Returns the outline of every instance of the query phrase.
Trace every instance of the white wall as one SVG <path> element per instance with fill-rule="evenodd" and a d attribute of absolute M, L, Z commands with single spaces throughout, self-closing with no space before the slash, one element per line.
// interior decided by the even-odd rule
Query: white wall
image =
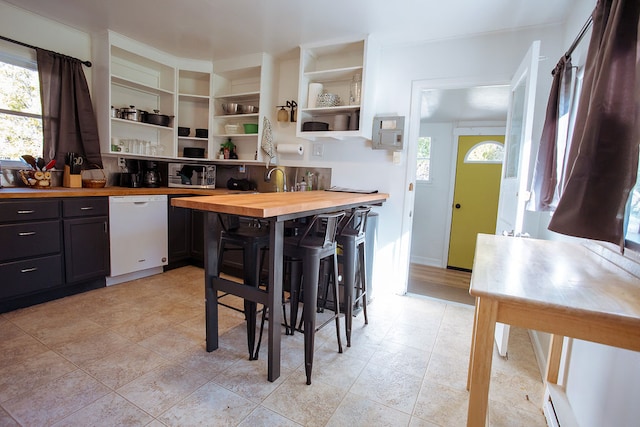
<path fill-rule="evenodd" d="M 83 60 L 91 60 L 91 38 L 89 34 L 77 30 L 0 1 L 0 22 L 1 34 L 6 37 L 41 48 L 57 52 Z M 88 85 L 91 91 L 91 68 L 83 67 Z"/>

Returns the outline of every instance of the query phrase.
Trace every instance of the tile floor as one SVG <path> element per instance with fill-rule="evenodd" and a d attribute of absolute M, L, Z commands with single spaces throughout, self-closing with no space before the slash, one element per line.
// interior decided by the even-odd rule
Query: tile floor
<path fill-rule="evenodd" d="M 362 313 L 354 321 L 353 343 L 338 355 L 333 326 L 328 326 L 317 334 L 313 381 L 309 387 L 305 383 L 302 333 L 282 338 L 282 376 L 272 384 L 266 380 L 266 348 L 258 361 L 248 361 L 243 314 L 221 307 L 220 349 L 210 353 L 205 352 L 204 331 L 203 270 L 193 267 L 185 267 L 158 275 L 61 299 L 0 315 L 0 426 L 346 426 L 465 426 L 468 395 L 465 389 L 473 311 L 473 306 L 424 297 L 377 294 L 369 309 L 369 325 L 364 327 Z M 509 359 L 494 358 L 490 405 L 490 426 L 545 426 L 545 420 L 540 410 L 543 388 L 527 332 L 512 328 Z"/>

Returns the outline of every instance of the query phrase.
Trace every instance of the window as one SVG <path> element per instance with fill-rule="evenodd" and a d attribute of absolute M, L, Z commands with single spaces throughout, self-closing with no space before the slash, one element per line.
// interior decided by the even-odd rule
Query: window
<path fill-rule="evenodd" d="M 43 139 L 39 80 L 35 58 L 35 53 L 30 49 L 21 50 L 14 48 L 6 51 L 4 43 L 0 48 L 0 160 L 18 160 L 21 155 L 29 154 L 35 157 L 43 157 Z"/>
<path fill-rule="evenodd" d="M 504 155 L 504 148 L 502 144 L 496 141 L 483 141 L 473 146 L 466 154 L 464 159 L 464 163 L 502 163 Z"/>
<path fill-rule="evenodd" d="M 627 246 L 636 250 L 640 250 L 640 167 L 639 165 L 638 174 L 635 187 L 632 190 L 628 206 L 626 211 L 628 215 L 626 233 L 625 237 Z M 640 158 L 639 163 L 640 165 Z"/>
<path fill-rule="evenodd" d="M 430 172 L 430 159 L 431 141 L 431 137 L 419 137 L 418 140 L 417 158 L 416 181 L 431 181 Z"/>
<path fill-rule="evenodd" d="M 584 77 L 584 66 L 574 68 L 574 73 L 571 77 L 571 82 L 569 86 L 569 93 L 565 95 L 569 105 L 565 107 L 564 114 L 559 117 L 558 124 L 557 146 L 556 148 L 559 161 L 557 167 L 558 182 L 554 200 L 552 205 L 556 207 L 560 195 L 565 184 L 568 172 L 567 158 L 574 128 L 580 94 L 582 90 Z M 640 166 L 639 169 L 635 187 L 632 189 L 626 209 L 625 216 L 625 246 L 637 251 L 640 250 Z"/>

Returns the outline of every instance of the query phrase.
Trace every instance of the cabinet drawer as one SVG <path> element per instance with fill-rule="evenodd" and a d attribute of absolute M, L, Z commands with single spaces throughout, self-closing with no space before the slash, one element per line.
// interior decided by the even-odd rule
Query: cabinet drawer
<path fill-rule="evenodd" d="M 2 277 L 2 283 L 0 286 L 0 299 L 10 297 L 21 295 L 62 285 L 63 281 L 62 262 L 62 255 L 50 256 L 8 263 L 0 264 L 0 277 Z"/>
<path fill-rule="evenodd" d="M 0 222 L 8 222 L 25 221 L 49 219 L 57 219 L 59 216 L 59 200 L 42 200 L 24 199 L 26 200 L 1 202 L 0 205 Z"/>
<path fill-rule="evenodd" d="M 0 225 L 0 242 L 4 242 L 0 247 L 0 261 L 5 261 L 48 254 L 60 253 L 61 249 L 61 229 L 60 220 L 53 221 L 31 222 L 6 225 Z"/>
<path fill-rule="evenodd" d="M 104 197 L 88 197 L 84 198 L 73 198 L 63 199 L 62 203 L 63 209 L 63 217 L 102 216 L 108 215 L 109 209 L 108 198 Z"/>

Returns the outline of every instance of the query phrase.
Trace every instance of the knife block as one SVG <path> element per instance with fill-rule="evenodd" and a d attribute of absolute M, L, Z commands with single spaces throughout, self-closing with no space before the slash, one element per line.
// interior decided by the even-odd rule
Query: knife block
<path fill-rule="evenodd" d="M 82 176 L 79 174 L 71 174 L 69 165 L 64 165 L 63 182 L 63 186 L 73 188 L 82 188 Z"/>

